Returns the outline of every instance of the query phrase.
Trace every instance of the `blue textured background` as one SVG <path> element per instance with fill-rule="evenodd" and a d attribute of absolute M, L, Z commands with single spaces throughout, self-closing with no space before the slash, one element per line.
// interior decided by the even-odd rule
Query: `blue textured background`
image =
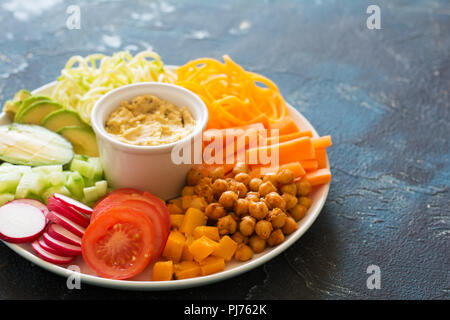
<path fill-rule="evenodd" d="M 305 115 L 321 134 L 331 134 L 334 142 L 329 155 L 334 176 L 328 200 L 319 218 L 305 235 L 284 253 L 263 266 L 243 275 L 214 285 L 175 292 L 151 293 L 124 292 L 83 285 L 82 290 L 67 290 L 64 279 L 40 269 L 15 254 L 4 245 L 0 245 L 0 298 L 103 298 L 224 299 L 448 299 L 450 287 L 449 143 L 450 33 L 450 7 L 448 1 L 349 1 L 316 0 L 312 1 L 119 1 L 5 0 L 0 2 L 0 99 L 2 103 L 21 88 L 33 89 L 54 80 L 69 57 L 97 52 L 112 53 L 126 48 L 134 52 L 150 48 L 159 52 L 167 64 L 182 64 L 191 59 L 206 56 L 219 58 L 226 53 L 246 68 L 266 75 L 276 82 L 287 100 Z M 67 6 L 75 3 L 81 6 L 81 30 L 68 30 L 65 25 Z M 366 9 L 372 3 L 381 7 L 381 30 L 368 30 Z M 368 290 L 366 268 L 373 263 L 381 268 L 381 290 Z"/>

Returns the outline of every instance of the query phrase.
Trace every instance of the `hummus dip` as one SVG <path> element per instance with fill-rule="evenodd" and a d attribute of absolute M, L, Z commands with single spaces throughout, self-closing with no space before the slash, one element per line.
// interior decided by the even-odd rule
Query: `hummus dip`
<path fill-rule="evenodd" d="M 152 95 L 143 95 L 135 97 L 130 101 L 122 101 L 117 109 L 110 114 L 105 124 L 105 130 L 118 140 L 132 145 L 149 146 L 156 146 L 175 142 L 185 137 L 194 131 L 195 121 L 191 113 L 187 107 L 178 107 L 169 102 Z"/>

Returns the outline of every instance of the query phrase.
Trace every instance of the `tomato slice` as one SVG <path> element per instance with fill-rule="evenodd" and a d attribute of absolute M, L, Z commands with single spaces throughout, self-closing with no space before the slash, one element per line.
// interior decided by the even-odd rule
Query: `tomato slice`
<path fill-rule="evenodd" d="M 170 231 L 170 227 L 162 217 L 160 212 L 153 204 L 154 202 L 149 200 L 148 198 L 138 193 L 132 193 L 112 192 L 94 208 L 94 210 L 91 216 L 91 221 L 93 222 L 101 215 L 105 212 L 108 212 L 109 209 L 119 205 L 124 206 L 131 207 L 146 213 L 152 221 L 155 228 L 155 249 L 152 261 L 156 260 L 162 253 Z"/>
<path fill-rule="evenodd" d="M 154 251 L 154 228 L 151 220 L 146 214 L 136 209 L 123 206 L 117 206 L 108 210 L 107 214 L 103 214 L 88 226 L 82 238 L 82 254 L 84 259 L 91 269 L 96 272 L 99 276 L 114 279 L 128 279 L 142 272 L 149 263 Z"/>

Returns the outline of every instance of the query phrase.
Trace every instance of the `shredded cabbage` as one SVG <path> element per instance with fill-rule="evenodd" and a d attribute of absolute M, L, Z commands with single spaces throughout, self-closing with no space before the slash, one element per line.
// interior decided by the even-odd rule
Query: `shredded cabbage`
<path fill-rule="evenodd" d="M 50 97 L 57 101 L 67 108 L 76 111 L 85 122 L 90 123 L 90 113 L 96 101 L 103 95 L 115 88 L 132 83 L 153 81 L 168 82 L 172 82 L 173 75 L 165 70 L 163 61 L 157 53 L 149 51 L 144 51 L 137 54 L 133 57 L 128 51 L 120 51 L 110 56 L 106 56 L 102 54 L 93 54 L 86 57 L 74 56 L 70 58 L 61 72 L 61 76 L 57 79 L 57 83 Z"/>

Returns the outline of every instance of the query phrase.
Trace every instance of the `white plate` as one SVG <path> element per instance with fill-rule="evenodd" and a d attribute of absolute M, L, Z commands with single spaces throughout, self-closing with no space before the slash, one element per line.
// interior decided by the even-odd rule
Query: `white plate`
<path fill-rule="evenodd" d="M 329 189 L 329 184 L 316 188 L 312 194 L 312 204 L 305 216 L 298 224 L 299 228 L 293 234 L 289 235 L 283 243 L 275 247 L 266 249 L 263 253 L 257 254 L 250 260 L 246 262 L 231 261 L 222 272 L 206 276 L 188 279 L 156 282 L 150 281 L 151 277 L 151 266 L 147 267 L 143 272 L 133 279 L 127 280 L 112 280 L 99 277 L 86 265 L 81 256 L 77 257 L 71 264 L 79 267 L 81 272 L 80 277 L 82 282 L 98 286 L 129 290 L 172 290 L 199 286 L 209 284 L 236 276 L 253 269 L 267 262 L 283 252 L 302 236 L 309 228 L 317 218 L 326 200 Z M 64 277 L 68 277 L 75 272 L 64 267 L 49 263 L 39 258 L 33 251 L 30 244 L 23 244 L 19 245 L 3 242 L 9 247 L 21 256 L 33 263 L 49 271 Z M 316 131 L 306 118 L 301 115 L 297 110 L 288 104 L 289 114 L 299 126 L 303 130 L 311 130 L 314 136 L 318 136 Z M 37 89 L 32 92 L 33 95 L 49 95 L 56 82 L 52 82 Z M 0 124 L 6 124 L 10 122 L 6 114 L 0 113 Z M 327 166 L 329 167 L 328 159 Z"/>

